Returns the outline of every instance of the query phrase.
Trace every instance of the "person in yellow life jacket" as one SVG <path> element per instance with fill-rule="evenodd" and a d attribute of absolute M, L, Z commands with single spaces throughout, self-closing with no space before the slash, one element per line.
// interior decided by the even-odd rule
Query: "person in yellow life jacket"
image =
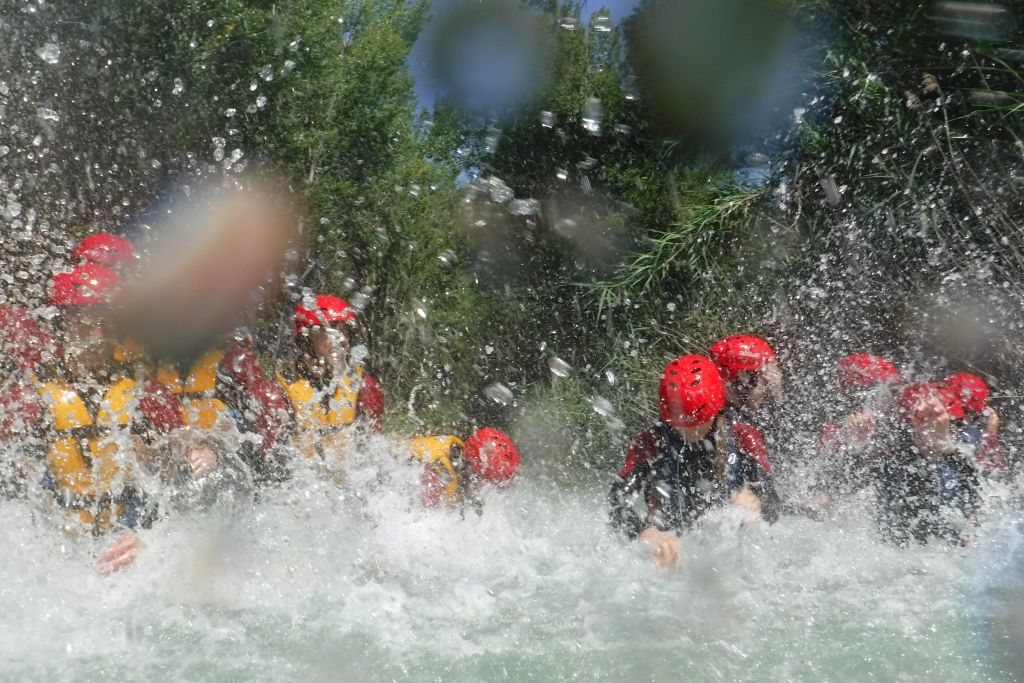
<path fill-rule="evenodd" d="M 132 272 L 140 262 L 139 255 L 132 243 L 124 237 L 106 232 L 99 232 L 85 236 L 71 251 L 70 258 L 73 265 L 94 265 L 109 269 L 123 278 Z M 143 349 L 133 338 L 121 339 L 114 351 L 114 358 L 121 363 L 140 363 L 143 357 Z"/>
<path fill-rule="evenodd" d="M 512 440 L 502 430 L 486 427 L 475 432 L 464 441 L 455 436 L 431 436 L 414 438 L 410 444 L 412 458 L 425 463 L 421 481 L 421 502 L 426 508 L 442 505 L 464 509 L 467 505 L 481 512 L 479 492 L 486 485 L 501 487 L 508 486 L 517 473 L 521 460 L 518 450 Z"/>
<path fill-rule="evenodd" d="M 134 530 L 151 525 L 156 512 L 134 482 L 133 471 L 137 461 L 149 457 L 155 439 L 182 427 L 180 408 L 174 395 L 159 383 L 126 376 L 112 354 L 117 343 L 106 328 L 105 315 L 120 286 L 120 277 L 112 270 L 93 264 L 84 264 L 52 278 L 48 302 L 61 311 L 56 324 L 64 339 L 56 377 L 38 386 L 42 411 L 40 427 L 46 441 L 44 488 L 49 490 L 66 517 L 65 530 L 100 535 L 119 528 L 127 533 L 98 559 L 101 571 L 111 572 L 133 562 L 139 545 Z"/>
<path fill-rule="evenodd" d="M 192 363 L 187 372 L 183 374 L 173 366 L 162 366 L 156 369 L 155 378 L 177 395 L 183 409 L 183 418 L 187 424 L 201 430 L 212 430 L 222 418 L 227 418 L 227 406 L 217 395 L 217 377 L 218 367 L 226 354 L 219 348 L 208 351 Z"/>
<path fill-rule="evenodd" d="M 303 302 L 296 306 L 294 313 L 294 330 L 298 353 L 293 370 L 279 372 L 278 378 L 294 408 L 296 420 L 296 439 L 300 450 L 308 456 L 323 455 L 342 450 L 347 428 L 361 423 L 376 431 L 380 431 L 383 414 L 383 397 L 377 381 L 361 364 L 366 352 L 359 347 L 350 351 L 350 332 L 355 325 L 356 313 L 344 300 L 330 295 L 319 295 L 311 302 Z"/>
<path fill-rule="evenodd" d="M 36 388 L 40 373 L 59 353 L 59 346 L 51 335 L 42 328 L 28 310 L 13 304 L 0 304 L 0 445 L 4 446 L 0 452 L 0 498 L 24 497 L 28 492 L 32 464 L 40 459 L 40 442 L 37 431 L 42 409 Z"/>

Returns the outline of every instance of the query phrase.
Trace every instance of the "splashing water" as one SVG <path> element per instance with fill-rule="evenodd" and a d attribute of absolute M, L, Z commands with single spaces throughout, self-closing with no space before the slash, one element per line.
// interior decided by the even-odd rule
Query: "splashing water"
<path fill-rule="evenodd" d="M 643 546 L 622 541 L 606 525 L 604 480 L 572 492 L 530 476 L 529 470 L 513 490 L 486 493 L 483 515 L 420 509 L 412 500 L 418 470 L 396 460 L 381 439 L 343 467 L 347 485 L 338 488 L 301 467 L 292 483 L 271 492 L 253 509 L 236 516 L 164 519 L 145 538 L 146 546 L 134 568 L 106 580 L 95 574 L 88 549 L 65 541 L 21 503 L 0 503 L 11 530 L 0 542 L 0 609 L 10 627 L 0 645 L 3 678 L 23 680 L 122 680 L 126 670 L 141 678 L 230 678 L 272 680 L 570 680 L 621 680 L 625 673 L 638 680 L 820 680 L 876 677 L 891 680 L 990 680 L 982 645 L 973 635 L 964 608 L 983 552 L 931 546 L 904 550 L 878 545 L 869 519 L 851 506 L 834 525 L 790 516 L 771 528 L 722 510 L 683 540 L 684 573 L 659 574 L 644 555 Z"/>

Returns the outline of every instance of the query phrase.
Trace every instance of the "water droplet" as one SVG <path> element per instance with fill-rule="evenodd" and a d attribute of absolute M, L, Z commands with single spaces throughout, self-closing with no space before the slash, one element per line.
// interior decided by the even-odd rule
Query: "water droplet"
<path fill-rule="evenodd" d="M 444 266 L 449 267 L 453 266 L 457 261 L 457 255 L 451 250 L 444 250 L 438 257 L 441 262 Z"/>
<path fill-rule="evenodd" d="M 607 33 L 612 30 L 612 22 L 611 18 L 608 14 L 602 13 L 595 17 L 593 27 L 596 32 Z"/>
<path fill-rule="evenodd" d="M 255 103 L 258 109 L 261 109 L 265 107 L 268 101 L 266 95 L 259 95 L 257 98 Z"/>
<path fill-rule="evenodd" d="M 180 78 L 175 78 L 173 82 L 172 95 L 179 96 L 185 91 L 185 86 L 183 80 Z"/>
<path fill-rule="evenodd" d="M 263 66 L 260 72 L 260 76 L 263 80 L 268 82 L 273 80 L 274 76 L 274 70 L 272 65 L 268 64 Z"/>
<path fill-rule="evenodd" d="M 428 315 L 428 310 L 423 302 L 418 302 L 414 309 L 416 315 L 423 319 L 426 319 Z"/>
<path fill-rule="evenodd" d="M 288 44 L 288 49 L 292 52 L 297 52 L 300 46 L 302 39 L 301 37 L 297 37 Z"/>
<path fill-rule="evenodd" d="M 623 135 L 624 136 L 632 134 L 632 128 L 625 124 L 615 124 L 614 128 L 614 132 L 619 135 Z"/>
<path fill-rule="evenodd" d="M 605 373 L 606 380 L 610 385 L 614 386 L 617 382 L 617 378 L 613 370 L 609 369 Z"/>
<path fill-rule="evenodd" d="M 485 395 L 491 400 L 499 404 L 508 406 L 513 404 L 515 400 L 513 392 L 506 386 L 499 382 L 490 385 L 484 389 Z"/>
<path fill-rule="evenodd" d="M 556 376 L 564 378 L 569 376 L 573 371 L 573 367 L 565 361 L 557 357 L 553 357 L 549 359 L 548 366 L 551 372 Z"/>
<path fill-rule="evenodd" d="M 233 118 L 237 113 L 237 109 L 233 108 L 227 108 L 224 113 L 225 117 L 229 118 Z"/>
<path fill-rule="evenodd" d="M 36 49 L 35 53 L 41 60 L 49 64 L 56 64 L 59 62 L 60 54 L 60 47 L 56 44 L 51 42 L 45 44 L 41 47 Z"/>
<path fill-rule="evenodd" d="M 547 111 L 542 111 L 540 114 L 540 122 L 543 127 L 548 128 L 552 128 L 557 124 L 556 118 L 553 112 Z"/>
<path fill-rule="evenodd" d="M 501 137 L 501 130 L 492 127 L 488 129 L 488 131 L 485 137 L 484 144 L 486 153 L 491 154 L 495 153 Z"/>
<path fill-rule="evenodd" d="M 295 68 L 296 64 L 293 60 L 286 60 L 284 63 L 284 67 L 283 69 L 284 73 L 291 72 Z"/>
<path fill-rule="evenodd" d="M 251 91 L 255 91 L 258 89 L 259 85 L 259 81 L 255 79 L 250 82 L 249 86 L 249 90 Z"/>
<path fill-rule="evenodd" d="M 559 21 L 559 27 L 565 30 L 571 31 L 575 31 L 578 27 L 580 21 L 575 17 L 571 16 L 562 17 Z"/>
<path fill-rule="evenodd" d="M 37 117 L 45 121 L 59 122 L 61 119 L 60 115 L 53 109 L 42 107 L 37 108 Z"/>
<path fill-rule="evenodd" d="M 223 160 L 224 156 L 224 147 L 226 143 L 225 139 L 221 137 L 214 137 L 212 140 L 214 144 L 214 150 L 213 154 L 214 160 L 219 161 Z"/>
<path fill-rule="evenodd" d="M 639 90 L 634 76 L 630 75 L 624 79 L 621 87 L 624 97 L 627 101 L 635 101 L 639 99 Z"/>
<path fill-rule="evenodd" d="M 593 409 L 600 415 L 607 418 L 613 418 L 615 414 L 614 408 L 610 401 L 600 396 L 594 396 L 591 400 Z"/>
<path fill-rule="evenodd" d="M 358 292 L 351 300 L 349 303 L 356 311 L 363 311 L 367 305 L 369 298 L 367 294 L 363 292 Z"/>
<path fill-rule="evenodd" d="M 494 352 L 494 347 L 490 345 L 486 345 L 484 349 L 486 355 L 490 355 Z"/>
<path fill-rule="evenodd" d="M 496 202 L 501 203 L 505 203 L 511 201 L 514 196 L 514 192 L 504 181 L 496 177 L 492 177 L 488 179 L 488 185 L 491 199 Z"/>
<path fill-rule="evenodd" d="M 603 106 L 601 102 L 598 98 L 590 97 L 585 100 L 583 107 L 582 125 L 585 130 L 592 135 L 599 136 L 601 133 L 603 114 Z"/>
<path fill-rule="evenodd" d="M 517 199 L 510 202 L 508 206 L 508 210 L 511 214 L 523 216 L 536 215 L 540 209 L 540 203 L 535 199 Z"/>
<path fill-rule="evenodd" d="M 763 167 L 768 165 L 769 159 L 766 154 L 758 152 L 754 152 L 746 155 L 746 162 L 753 167 Z"/>

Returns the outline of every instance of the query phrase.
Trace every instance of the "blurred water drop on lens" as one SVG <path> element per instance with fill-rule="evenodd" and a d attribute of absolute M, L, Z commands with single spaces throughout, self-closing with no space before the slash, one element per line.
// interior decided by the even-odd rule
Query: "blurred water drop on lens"
<path fill-rule="evenodd" d="M 603 105 L 598 98 L 588 97 L 585 101 L 583 106 L 582 121 L 582 127 L 590 134 L 596 136 L 601 136 L 603 113 Z"/>
<path fill-rule="evenodd" d="M 559 21 L 559 27 L 564 30 L 571 31 L 575 31 L 579 25 L 579 21 L 576 17 L 572 16 L 564 16 Z"/>
<path fill-rule="evenodd" d="M 795 31 L 781 2 L 777 0 L 677 0 L 642 5 L 633 18 L 636 38 L 630 41 L 629 52 L 631 65 L 645 99 L 652 105 L 655 118 L 667 132 L 684 135 L 708 146 L 729 144 L 734 138 L 781 125 L 774 119 L 783 102 L 798 96 L 795 85 L 801 80 L 796 73 L 798 48 Z"/>
<path fill-rule="evenodd" d="M 611 18 L 608 14 L 600 13 L 593 19 L 593 27 L 596 32 L 603 33 L 610 33 L 613 27 Z"/>
<path fill-rule="evenodd" d="M 556 124 L 556 118 L 553 112 L 547 111 L 542 111 L 540 114 L 540 120 L 542 127 L 549 128 L 553 128 Z"/>
<path fill-rule="evenodd" d="M 495 383 L 486 387 L 484 391 L 486 397 L 499 404 L 507 406 L 513 404 L 515 399 L 513 392 L 508 387 L 501 383 Z"/>
<path fill-rule="evenodd" d="M 414 308 L 415 314 L 422 319 L 426 319 L 428 316 L 428 310 L 426 306 L 423 302 L 417 302 Z"/>
<path fill-rule="evenodd" d="M 35 54 L 43 61 L 49 64 L 58 64 L 60 57 L 60 49 L 58 45 L 51 42 L 52 43 L 47 43 L 36 49 Z"/>
<path fill-rule="evenodd" d="M 970 39 L 979 40 L 1001 41 L 1011 39 L 1017 28 L 1017 19 L 1009 8 L 997 3 L 959 1 L 933 2 L 929 9 L 929 17 L 938 32 Z"/>
<path fill-rule="evenodd" d="M 173 82 L 172 94 L 176 96 L 181 95 L 185 90 L 184 81 L 180 78 L 175 78 Z"/>
<path fill-rule="evenodd" d="M 553 357 L 549 359 L 548 366 L 551 372 L 556 376 L 564 378 L 569 376 L 573 371 L 573 367 L 565 361 L 557 357 Z"/>
<path fill-rule="evenodd" d="M 291 197 L 276 190 L 277 183 L 249 180 L 245 182 L 206 187 L 186 198 L 181 196 L 169 202 L 159 213 L 161 219 L 152 226 L 153 241 L 147 267 L 126 283 L 124 301 L 115 316 L 119 329 L 159 355 L 188 358 L 215 344 L 223 336 L 279 293 L 285 276 L 286 254 L 297 237 L 298 218 Z"/>
<path fill-rule="evenodd" d="M 544 85 L 549 76 L 551 56 L 551 38 L 548 27 L 536 13 L 512 0 L 496 0 L 480 3 L 461 0 L 449 4 L 437 12 L 423 39 L 427 41 L 428 63 L 439 90 L 449 93 L 465 108 L 477 110 L 498 110 L 518 107 L 528 102 Z"/>

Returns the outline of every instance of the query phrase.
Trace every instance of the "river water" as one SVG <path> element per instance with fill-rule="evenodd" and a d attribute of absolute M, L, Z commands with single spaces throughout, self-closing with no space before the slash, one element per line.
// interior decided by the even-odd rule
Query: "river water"
<path fill-rule="evenodd" d="M 483 515 L 421 509 L 413 500 L 417 471 L 398 462 L 381 445 L 351 459 L 341 488 L 306 470 L 252 506 L 193 517 L 169 516 L 145 533 L 145 547 L 134 567 L 107 578 L 93 570 L 101 542 L 67 540 L 34 505 L 0 502 L 7 529 L 0 543 L 0 679 L 33 681 L 128 680 L 420 681 L 567 680 L 823 681 L 828 680 L 975 681 L 1012 680 L 1012 661 L 997 652 L 1015 649 L 991 611 L 1012 601 L 1019 534 L 994 521 L 970 549 L 931 546 L 899 549 L 879 544 L 865 509 L 869 500 L 853 501 L 828 523 L 787 516 L 774 526 L 744 520 L 736 510 L 721 510 L 682 542 L 686 566 L 681 574 L 659 573 L 639 546 L 619 539 L 607 526 L 604 485 L 569 487 L 548 482 L 528 466 L 514 489 L 488 494 Z"/>

